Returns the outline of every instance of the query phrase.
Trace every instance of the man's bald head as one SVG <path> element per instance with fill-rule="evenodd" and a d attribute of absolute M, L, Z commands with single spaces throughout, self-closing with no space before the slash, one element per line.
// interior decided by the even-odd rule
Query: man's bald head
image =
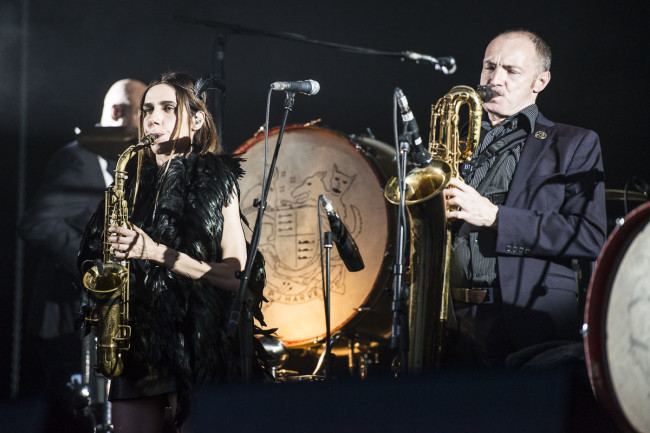
<path fill-rule="evenodd" d="M 137 127 L 138 123 L 138 108 L 140 100 L 147 86 L 143 82 L 132 79 L 123 79 L 114 83 L 106 93 L 100 125 L 103 126 L 120 126 Z"/>

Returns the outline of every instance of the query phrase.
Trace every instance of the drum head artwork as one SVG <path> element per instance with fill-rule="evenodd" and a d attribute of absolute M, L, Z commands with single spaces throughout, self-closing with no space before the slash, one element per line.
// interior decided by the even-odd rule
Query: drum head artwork
<path fill-rule="evenodd" d="M 645 204 L 626 216 L 624 225 L 612 233 L 599 259 L 592 280 L 585 317 L 588 328 L 586 347 L 592 381 L 597 396 L 627 430 L 631 428 L 639 432 L 650 432 L 650 281 L 648 274 L 650 267 L 650 204 Z"/>
<path fill-rule="evenodd" d="M 270 328 L 278 328 L 277 333 L 287 347 L 309 345 L 326 335 L 318 223 L 318 198 L 321 193 L 328 198 L 358 245 L 365 267 L 362 271 L 352 273 L 346 269 L 335 247 L 331 251 L 331 324 L 332 332 L 342 328 L 357 315 L 360 307 L 371 307 L 379 292 L 389 244 L 389 215 L 383 192 L 384 176 L 373 155 L 390 153 L 391 148 L 384 144 L 375 145 L 373 152 L 367 152 L 343 136 L 322 127 L 288 126 L 284 134 L 267 201 L 259 247 L 266 259 L 267 286 L 264 293 L 269 302 L 263 305 L 264 320 Z M 264 169 L 264 135 L 260 134 L 240 147 L 236 152 L 244 152 L 246 174 L 240 183 L 242 211 L 253 226 L 258 209 L 252 205 L 254 199 L 261 197 L 262 174 Z M 269 134 L 268 167 L 279 135 L 276 129 Z M 323 231 L 331 230 L 323 212 L 322 225 Z"/>

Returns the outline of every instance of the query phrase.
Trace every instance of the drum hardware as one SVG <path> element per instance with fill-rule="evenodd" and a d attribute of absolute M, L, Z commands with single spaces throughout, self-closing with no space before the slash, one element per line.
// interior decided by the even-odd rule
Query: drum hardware
<path fill-rule="evenodd" d="M 294 376 L 287 376 L 285 380 L 287 382 L 318 382 L 323 381 L 325 380 L 324 376 L 318 375 L 296 375 Z"/>
<path fill-rule="evenodd" d="M 328 361 L 328 357 L 332 358 L 331 348 L 338 339 L 340 339 L 343 333 L 336 333 L 328 340 L 323 343 L 323 347 L 324 349 L 322 353 L 312 374 L 312 375 L 316 375 L 321 369 L 324 362 L 326 373 L 325 378 L 328 379 L 330 378 L 331 371 L 329 372 L 326 370 L 332 366 Z"/>
<path fill-rule="evenodd" d="M 617 189 L 605 189 L 605 197 L 607 201 L 624 201 L 626 200 L 636 202 L 641 202 L 648 201 L 648 194 L 644 192 L 630 191 L 621 190 Z"/>
<path fill-rule="evenodd" d="M 358 340 L 363 336 L 358 335 L 346 336 L 344 333 L 340 332 L 333 335 L 330 341 L 330 346 L 332 349 L 332 353 L 337 352 L 339 357 L 346 356 L 348 359 L 348 370 L 351 377 L 355 377 L 358 372 L 359 379 L 365 379 L 368 377 L 369 367 L 380 363 L 380 357 L 378 349 L 379 343 L 364 344 Z M 322 351 L 312 375 L 317 375 L 323 366 L 327 355 L 326 346 L 326 342 L 322 342 Z M 348 339 L 347 345 L 336 350 L 335 344 L 344 338 Z M 374 340 L 374 336 L 369 338 Z M 323 378 L 327 379 L 327 375 Z"/>
<path fill-rule="evenodd" d="M 635 176 L 633 176 L 626 181 L 624 187 L 624 214 L 627 215 L 628 213 L 628 204 L 630 189 L 633 188 L 644 196 L 646 201 L 648 199 L 648 195 L 650 192 L 650 186 L 645 180 Z"/>
<path fill-rule="evenodd" d="M 608 233 L 611 233 L 615 227 L 619 227 L 623 225 L 625 221 L 625 217 L 632 209 L 649 200 L 649 191 L 643 187 L 644 182 L 637 179 L 634 183 L 639 189 L 639 191 L 630 190 L 627 188 L 632 180 L 627 180 L 625 189 L 605 189 L 605 195 L 607 207 L 608 223 Z"/>
<path fill-rule="evenodd" d="M 361 357 L 359 357 L 359 375 L 361 379 L 367 379 L 369 366 L 375 365 L 379 364 L 379 354 L 377 353 L 372 354 L 367 352 L 363 353 Z"/>
<path fill-rule="evenodd" d="M 363 348 L 357 338 L 351 338 L 348 342 L 348 366 L 351 377 L 355 375 L 355 371 L 358 366 L 358 374 L 360 379 L 367 379 L 369 372 L 370 366 L 376 366 L 380 364 L 380 355 L 378 351 L 370 348 Z"/>
<path fill-rule="evenodd" d="M 303 127 L 308 127 L 316 125 L 321 123 L 322 122 L 322 118 L 318 118 L 302 124 Z"/>
<path fill-rule="evenodd" d="M 278 376 L 279 368 L 283 366 L 289 356 L 285 347 L 280 340 L 272 337 L 261 336 L 257 338 L 261 343 L 265 351 L 271 358 L 268 362 L 271 369 L 272 376 L 277 380 Z"/>
<path fill-rule="evenodd" d="M 312 120 L 308 122 L 301 124 L 302 127 L 309 127 L 318 124 L 322 122 L 322 118 L 317 118 L 319 119 Z M 262 124 L 256 131 L 253 135 L 253 139 L 264 132 L 265 130 L 266 124 Z"/>
<path fill-rule="evenodd" d="M 285 382 L 288 377 L 297 376 L 299 375 L 299 371 L 295 370 L 280 369 L 275 371 L 275 378 L 277 382 Z"/>

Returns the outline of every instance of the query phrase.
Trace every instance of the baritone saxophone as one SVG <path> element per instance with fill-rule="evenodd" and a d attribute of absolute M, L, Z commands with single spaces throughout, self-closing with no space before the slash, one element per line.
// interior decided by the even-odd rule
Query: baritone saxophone
<path fill-rule="evenodd" d="M 448 185 L 451 178 L 460 178 L 459 165 L 469 160 L 479 142 L 482 112 L 482 101 L 487 101 L 493 96 L 490 87 L 481 86 L 475 91 L 470 86 L 454 86 L 432 108 L 428 151 L 432 158 L 431 163 L 422 168 L 414 167 L 405 176 L 406 185 L 405 202 L 409 219 L 410 237 L 410 254 L 408 308 L 409 353 L 407 371 L 417 374 L 428 368 L 437 368 L 441 364 L 448 317 L 450 293 L 449 280 L 450 276 L 451 228 L 447 220 L 445 200 L 441 193 Z M 390 203 L 399 204 L 400 198 L 399 181 L 394 177 L 386 183 L 385 196 Z M 468 104 L 469 128 L 467 138 L 462 141 L 459 132 L 459 111 L 464 104 Z"/>
<path fill-rule="evenodd" d="M 125 195 L 126 166 L 131 157 L 140 150 L 151 146 L 157 137 L 152 133 L 121 153 L 116 164 L 114 183 L 105 190 L 105 204 L 103 242 L 103 259 L 83 275 L 83 283 L 89 294 L 92 305 L 89 316 L 85 318 L 86 322 L 96 329 L 97 341 L 97 364 L 94 369 L 108 378 L 112 378 L 121 374 L 123 369 L 122 352 L 129 350 L 131 331 L 129 324 L 129 260 L 120 260 L 116 258 L 108 240 L 110 227 L 132 227 L 128 220 L 128 205 Z"/>

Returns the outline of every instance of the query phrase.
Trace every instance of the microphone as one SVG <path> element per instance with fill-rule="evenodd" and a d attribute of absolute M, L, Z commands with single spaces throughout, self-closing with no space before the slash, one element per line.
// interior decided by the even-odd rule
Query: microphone
<path fill-rule="evenodd" d="M 413 164 L 421 168 L 422 168 L 430 164 L 432 158 L 429 152 L 424 148 L 417 123 L 408 103 L 407 99 L 401 89 L 398 86 L 395 91 L 403 122 L 406 128 L 406 132 L 410 134 L 413 139 L 413 142 L 410 150 L 410 154 Z"/>
<path fill-rule="evenodd" d="M 318 82 L 314 80 L 307 80 L 303 81 L 278 81 L 271 84 L 271 88 L 274 90 L 281 90 L 299 92 L 308 95 L 314 95 L 318 93 L 320 89 L 320 86 Z"/>
<path fill-rule="evenodd" d="M 476 87 L 476 92 L 479 97 L 482 101 L 484 103 L 489 101 L 494 97 L 494 93 L 491 87 L 487 86 L 480 85 Z"/>
<path fill-rule="evenodd" d="M 429 55 L 419 53 L 410 51 L 403 52 L 404 57 L 417 63 L 421 61 L 425 61 L 430 63 L 434 65 L 436 69 L 442 72 L 447 75 L 452 74 L 456 71 L 456 63 L 454 57 L 440 57 L 436 58 Z"/>
<path fill-rule="evenodd" d="M 332 231 L 339 255 L 346 267 L 351 272 L 361 271 L 365 266 L 357 246 L 347 228 L 334 210 L 331 202 L 324 195 L 320 195 L 329 221 L 331 231 Z"/>

